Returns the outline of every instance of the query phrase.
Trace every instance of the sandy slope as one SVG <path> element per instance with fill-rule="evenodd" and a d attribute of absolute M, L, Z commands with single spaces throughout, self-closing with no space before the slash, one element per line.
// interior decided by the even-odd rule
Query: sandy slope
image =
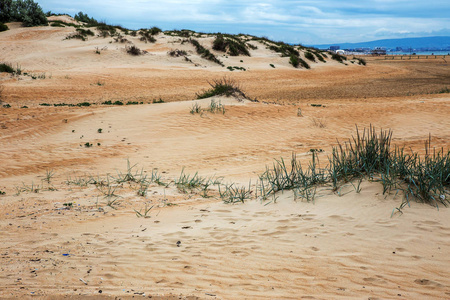
<path fill-rule="evenodd" d="M 35 74 L 46 73 L 46 79 L 34 80 L 28 76 L 14 77 L 1 74 L 5 100 L 13 107 L 0 109 L 0 190 L 7 194 L 0 196 L 0 298 L 38 296 L 43 298 L 130 297 L 142 295 L 166 299 L 256 299 L 331 299 L 439 299 L 450 298 L 449 261 L 446 254 L 450 251 L 450 211 L 416 203 L 391 217 L 394 208 L 401 203 L 401 195 L 383 195 L 378 183 L 363 182 L 360 194 L 350 185 L 343 186 L 341 198 L 326 187 L 319 188 L 315 203 L 300 202 L 289 192 L 277 195 L 276 203 L 253 200 L 241 205 L 222 205 L 214 188 L 209 191 L 210 198 L 203 198 L 199 192 L 182 192 L 173 185 L 182 170 L 191 175 L 198 171 L 201 176 L 224 176 L 223 181 L 246 185 L 255 183 L 258 175 L 278 157 L 289 158 L 293 152 L 306 164 L 310 158 L 310 149 L 324 149 L 320 160 L 324 165 L 332 146 L 355 133 L 355 123 L 361 128 L 371 125 L 393 129 L 393 142 L 420 151 L 431 132 L 433 146 L 448 148 L 450 139 L 449 94 L 430 94 L 448 85 L 450 74 L 447 63 L 437 60 L 393 62 L 371 59 L 368 66 L 344 65 L 328 60 L 326 64 L 314 64 L 312 70 L 296 70 L 289 66 L 288 61 L 262 47 L 252 52 L 252 57 L 220 57 L 229 65 L 246 66 L 246 72 L 231 72 L 195 56 L 192 47 L 176 42 L 180 38 L 159 36 L 156 44 L 135 43 L 150 52 L 143 57 L 131 57 L 124 53 L 124 45 L 111 43 L 106 39 L 94 37 L 85 42 L 62 39 L 74 29 L 48 27 L 28 29 L 12 26 L 12 30 L 0 33 L 0 60 L 21 64 L 24 70 Z M 196 93 L 207 87 L 207 81 L 225 75 L 238 80 L 250 95 L 263 101 L 259 103 L 216 97 L 227 108 L 225 113 L 189 114 L 195 102 L 206 108 L 212 99 L 194 100 Z M 106 198 L 106 187 L 80 186 L 72 182 L 90 176 L 103 181 L 126 170 L 127 159 L 147 176 L 156 168 L 168 187 L 151 184 L 145 197 L 137 195 L 138 183 L 111 184 L 119 198 Z M 38 106 L 41 102 L 60 103 L 99 102 L 118 99 L 142 101 L 147 104 L 132 106 L 50 107 Z M 192 63 L 166 56 L 168 49 L 183 48 L 191 52 Z M 151 207 L 150 218 L 138 218 L 135 212 Z M 46 170 L 56 172 L 50 183 L 44 181 Z M 148 104 L 159 96 L 170 103 Z M 109 47 L 99 55 L 94 53 L 95 47 Z M 106 202 L 115 199 L 112 209 Z"/>

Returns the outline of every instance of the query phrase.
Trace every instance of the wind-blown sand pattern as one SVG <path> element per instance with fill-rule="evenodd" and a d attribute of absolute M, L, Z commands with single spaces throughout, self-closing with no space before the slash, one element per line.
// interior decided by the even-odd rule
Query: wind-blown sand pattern
<path fill-rule="evenodd" d="M 0 33 L 0 61 L 20 64 L 25 72 L 37 74 L 46 72 L 46 79 L 33 80 L 28 76 L 14 77 L 0 73 L 4 99 L 12 108 L 0 108 L 0 191 L 5 192 L 0 198 L 0 298 L 123 298 L 149 296 L 158 299 L 450 299 L 450 209 L 413 202 L 400 213 L 394 209 L 403 201 L 401 193 L 384 195 L 380 183 L 363 181 L 360 194 L 348 183 L 336 194 L 327 186 L 318 187 L 315 203 L 298 200 L 291 191 L 277 193 L 275 201 L 250 200 L 242 204 L 222 204 L 215 187 L 209 191 L 210 198 L 202 197 L 200 192 L 181 192 L 174 183 L 182 171 L 191 175 L 223 177 L 223 182 L 246 186 L 255 184 L 259 175 L 276 159 L 290 157 L 293 152 L 306 165 L 311 159 L 310 149 L 323 149 L 318 156 L 323 164 L 338 140 L 343 141 L 355 134 L 355 126 L 393 129 L 393 143 L 421 152 L 430 132 L 433 147 L 448 149 L 450 144 L 449 93 L 435 94 L 450 83 L 449 65 L 445 60 L 397 61 L 368 58 L 368 66 L 343 65 L 329 59 L 324 63 L 311 63 L 312 70 L 295 69 L 283 58 L 259 44 L 250 57 L 219 57 L 228 66 L 243 65 L 248 71 L 233 72 L 200 58 L 188 44 L 175 44 L 179 38 L 159 35 L 156 44 L 134 43 L 150 53 L 139 57 L 126 55 L 123 44 L 109 43 L 111 38 L 92 37 L 87 41 L 63 40 L 74 28 L 22 28 L 8 23 L 11 30 Z M 208 87 L 207 81 L 225 76 L 235 79 L 255 102 L 224 97 L 213 97 L 225 105 L 226 113 L 189 114 L 195 102 L 206 108 L 212 99 L 195 100 L 195 94 Z M 75 185 L 73 181 L 94 177 L 101 181 L 126 173 L 127 159 L 135 171 L 149 175 L 156 169 L 168 187 L 151 183 L 145 196 L 137 195 L 138 183 L 111 184 L 118 198 L 105 198 L 106 188 L 99 184 Z M 167 51 L 176 48 L 190 51 L 189 58 L 200 66 L 167 56 Z M 85 101 L 99 104 L 87 107 L 43 107 L 39 103 L 79 103 Z M 144 101 L 142 105 L 106 106 L 99 103 L 107 100 Z M 151 207 L 147 219 L 135 214 Z M 48 171 L 55 172 L 49 183 L 44 181 Z M 146 104 L 161 97 L 166 103 Z M 98 56 L 94 48 L 107 48 Z M 204 38 L 201 43 L 210 44 L 213 38 Z"/>

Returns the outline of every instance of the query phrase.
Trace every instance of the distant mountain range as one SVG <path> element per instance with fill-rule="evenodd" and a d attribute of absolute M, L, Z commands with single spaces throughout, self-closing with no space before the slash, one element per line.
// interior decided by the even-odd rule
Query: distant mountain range
<path fill-rule="evenodd" d="M 339 43 L 331 44 L 311 45 L 314 47 L 321 49 L 327 49 L 331 46 L 340 46 L 340 49 L 372 48 L 379 47 L 384 47 L 388 49 L 395 49 L 396 47 L 400 47 L 404 49 L 408 49 L 410 48 L 414 49 L 425 48 L 450 49 L 450 36 L 437 36 L 433 37 L 423 37 L 413 38 L 391 39 L 385 39 L 366 42 L 354 43 Z"/>

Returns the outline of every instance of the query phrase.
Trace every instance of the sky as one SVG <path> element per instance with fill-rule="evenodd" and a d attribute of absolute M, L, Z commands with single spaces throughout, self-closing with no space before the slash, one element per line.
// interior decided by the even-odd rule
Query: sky
<path fill-rule="evenodd" d="M 310 1 L 306 0 L 259 0 L 194 0 L 190 1 L 174 0 L 163 1 L 147 0 L 109 0 L 99 1 L 73 0 L 69 1 L 53 0 L 36 0 L 45 12 L 66 13 L 72 16 L 81 11 L 98 20 L 132 29 L 147 28 L 156 26 L 164 30 L 187 29 L 203 32 L 242 33 L 268 37 L 273 40 L 310 45 L 351 42 L 362 42 L 382 39 L 435 36 L 450 36 L 450 0 L 430 0 L 426 1 L 406 0 L 349 0 L 345 1 L 321 0 Z"/>

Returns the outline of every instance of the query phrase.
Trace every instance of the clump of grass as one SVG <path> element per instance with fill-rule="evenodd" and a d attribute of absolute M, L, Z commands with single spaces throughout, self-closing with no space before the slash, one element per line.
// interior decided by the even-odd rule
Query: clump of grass
<path fill-rule="evenodd" d="M 230 78 L 224 77 L 221 79 L 216 79 L 211 82 L 208 82 L 211 87 L 210 89 L 201 93 L 197 93 L 197 99 L 201 99 L 208 98 L 214 96 L 225 96 L 229 97 L 231 96 L 236 97 L 239 99 L 247 99 L 247 97 L 243 91 L 238 83 Z"/>
<path fill-rule="evenodd" d="M 186 192 L 187 189 L 191 190 L 197 188 L 201 187 L 204 183 L 206 179 L 207 178 L 200 177 L 197 171 L 192 177 L 191 175 L 184 172 L 184 168 L 183 168 L 179 177 L 174 182 L 177 187 L 180 191 Z"/>
<path fill-rule="evenodd" d="M 212 98 L 209 106 L 208 109 L 209 112 L 213 113 L 222 112 L 220 113 L 225 114 L 225 106 L 221 104 L 221 103 L 220 99 L 217 103 L 217 101 L 213 99 Z"/>
<path fill-rule="evenodd" d="M 150 210 L 155 206 L 152 206 L 148 208 L 146 203 L 144 210 L 143 208 L 143 211 L 139 210 L 141 211 L 134 210 L 136 214 L 136 215 L 139 219 L 141 217 L 146 218 L 150 218 L 149 211 L 150 213 Z"/>
<path fill-rule="evenodd" d="M 228 204 L 243 203 L 247 200 L 251 198 L 252 192 L 251 184 L 250 182 L 248 188 L 244 186 L 238 186 L 234 184 L 225 185 L 222 189 L 219 184 L 219 193 L 220 197 L 224 203 Z"/>
<path fill-rule="evenodd" d="M 125 173 L 123 173 L 119 171 L 117 172 L 117 176 L 114 178 L 115 182 L 116 182 L 120 184 L 126 182 L 131 183 L 129 182 L 141 183 L 139 182 L 144 182 L 146 181 L 146 177 L 144 174 L 144 170 L 142 169 L 140 170 L 136 169 L 137 164 L 132 165 L 129 160 L 128 158 L 127 160 L 127 169 Z"/>
<path fill-rule="evenodd" d="M 190 110 L 190 113 L 193 114 L 197 114 L 202 113 L 202 110 L 201 105 L 196 102 L 192 105 L 192 106 Z"/>
<path fill-rule="evenodd" d="M 318 184 L 331 183 L 333 190 L 339 193 L 342 183 L 351 182 L 356 192 L 361 192 L 361 179 L 366 178 L 380 182 L 383 186 L 383 193 L 388 194 L 395 189 L 396 193 L 403 192 L 404 199 L 400 206 L 394 210 L 400 211 L 404 207 L 409 204 L 411 199 L 437 206 L 442 205 L 446 206 L 450 203 L 448 199 L 450 183 L 450 151 L 430 149 L 431 137 L 426 144 L 426 153 L 423 157 L 413 152 L 407 154 L 405 148 L 397 147 L 391 148 L 392 131 L 381 131 L 377 135 L 375 128 L 371 127 L 360 134 L 359 129 L 354 137 L 344 144 L 340 144 L 332 149 L 332 155 L 328 157 L 328 165 L 324 168 L 320 167 L 316 151 L 312 152 L 312 160 L 305 171 L 294 154 L 289 165 L 282 160 L 276 161 L 272 168 L 268 168 L 260 177 L 261 182 L 260 187 L 262 199 L 267 199 L 270 194 L 285 190 L 295 190 L 296 196 L 310 201 L 314 200 L 315 190 L 311 189 Z M 357 183 L 353 184 L 356 179 Z"/>
<path fill-rule="evenodd" d="M 209 187 L 215 185 L 220 185 L 221 181 L 221 178 L 217 178 L 213 176 L 209 178 L 199 176 L 197 171 L 193 176 L 185 173 L 183 168 L 179 177 L 174 180 L 175 185 L 180 192 L 187 193 L 188 191 L 192 192 L 195 190 L 201 191 L 201 196 L 205 198 L 209 197 L 208 192 Z"/>

